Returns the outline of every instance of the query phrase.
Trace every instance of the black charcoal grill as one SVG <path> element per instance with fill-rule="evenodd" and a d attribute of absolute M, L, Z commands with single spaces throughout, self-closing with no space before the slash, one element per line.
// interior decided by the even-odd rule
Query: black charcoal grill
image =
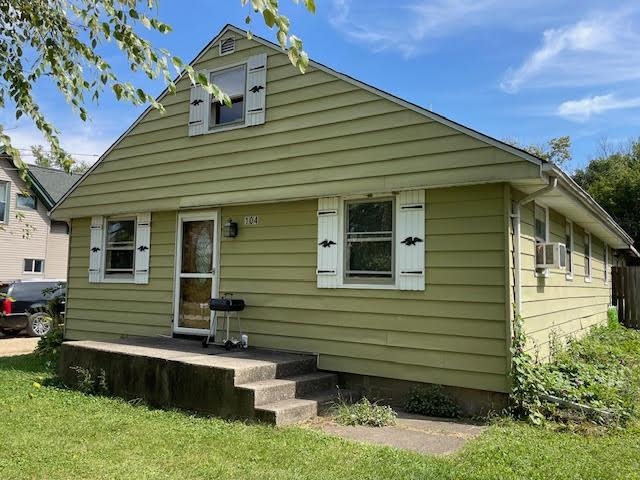
<path fill-rule="evenodd" d="M 236 348 L 247 348 L 247 343 L 246 336 L 242 334 L 240 318 L 239 312 L 243 311 L 245 307 L 245 302 L 241 299 L 236 299 L 232 298 L 233 294 L 228 293 L 219 298 L 214 298 L 210 299 L 209 304 L 210 310 L 214 312 L 210 325 L 209 333 L 202 343 L 205 348 L 211 343 L 211 338 L 214 343 L 217 329 L 218 312 L 222 312 L 225 325 L 223 328 L 226 330 L 226 338 L 221 344 L 228 350 Z M 230 322 L 232 312 L 237 319 L 238 325 L 239 339 L 230 337 Z"/>

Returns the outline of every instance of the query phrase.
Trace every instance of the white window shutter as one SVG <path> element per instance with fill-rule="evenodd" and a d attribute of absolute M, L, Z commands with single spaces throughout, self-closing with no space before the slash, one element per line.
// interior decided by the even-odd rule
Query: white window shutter
<path fill-rule="evenodd" d="M 189 110 L 189 136 L 195 136 L 204 134 L 206 130 L 206 116 L 208 105 L 208 93 L 199 85 L 192 85 L 190 93 Z"/>
<path fill-rule="evenodd" d="M 425 290 L 425 190 L 416 190 L 414 191 L 401 191 L 397 197 L 396 272 L 398 288 L 402 290 Z"/>
<path fill-rule="evenodd" d="M 90 234 L 89 271 L 89 283 L 98 283 L 102 280 L 103 266 L 104 232 L 104 218 L 101 216 L 94 216 L 91 220 Z"/>
<path fill-rule="evenodd" d="M 249 126 L 264 124 L 265 122 L 266 98 L 267 54 L 259 54 L 248 59 L 247 67 L 246 100 L 246 124 Z"/>
<path fill-rule="evenodd" d="M 339 207 L 340 201 L 338 197 L 333 197 L 329 198 L 320 198 L 318 202 L 317 221 L 318 219 L 317 254 L 317 288 L 336 288 L 338 284 L 338 253 L 342 240 L 339 236 L 340 235 L 339 222 Z"/>
<path fill-rule="evenodd" d="M 149 257 L 150 253 L 151 227 L 151 213 L 143 213 L 137 215 L 136 230 L 136 241 L 134 282 L 137 284 L 147 284 L 149 281 Z"/>

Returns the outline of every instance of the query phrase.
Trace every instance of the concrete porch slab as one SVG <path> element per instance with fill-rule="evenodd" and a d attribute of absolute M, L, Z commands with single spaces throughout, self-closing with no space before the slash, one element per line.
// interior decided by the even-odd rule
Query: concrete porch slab
<path fill-rule="evenodd" d="M 252 348 L 245 350 L 229 351 L 217 346 L 202 347 L 201 342 L 167 337 L 145 337 L 111 341 L 72 341 L 63 343 L 58 367 L 60 376 L 67 385 L 75 386 L 82 380 L 75 367 L 81 367 L 95 379 L 103 373 L 110 393 L 128 399 L 142 399 L 151 405 L 163 408 L 179 408 L 232 419 L 257 420 L 278 424 L 293 423 L 305 420 L 317 414 L 323 402 L 303 398 L 312 395 L 337 393 L 337 375 L 316 371 L 317 359 L 315 355 L 281 352 Z"/>

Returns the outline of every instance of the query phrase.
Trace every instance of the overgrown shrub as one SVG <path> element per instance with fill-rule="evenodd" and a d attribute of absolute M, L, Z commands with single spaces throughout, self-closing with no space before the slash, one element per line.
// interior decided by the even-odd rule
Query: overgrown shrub
<path fill-rule="evenodd" d="M 623 424 L 637 413 L 637 405 L 640 400 L 640 332 L 622 327 L 616 322 L 609 322 L 608 327 L 596 327 L 584 338 L 569 343 L 566 348 L 558 353 L 552 363 L 540 366 L 545 390 L 551 395 L 594 408 L 613 412 L 613 422 Z"/>
<path fill-rule="evenodd" d="M 525 349 L 526 338 L 520 320 L 514 321 L 514 334 L 512 348 L 512 372 L 511 413 L 518 417 L 524 417 L 538 424 L 545 418 L 566 422 L 585 420 L 606 425 L 624 426 L 629 419 L 637 415 L 640 398 L 640 332 L 622 327 L 618 322 L 614 311 L 610 310 L 608 325 L 594 328 L 581 339 L 568 341 L 564 347 L 554 346 L 553 359 L 548 365 L 535 363 Z M 549 396 L 556 397 L 571 403 L 575 406 L 559 405 L 548 400 Z"/>
<path fill-rule="evenodd" d="M 391 407 L 375 403 L 371 403 L 368 399 L 364 398 L 356 403 L 350 404 L 343 401 L 338 402 L 335 407 L 335 420 L 340 424 L 350 426 L 363 425 L 367 426 L 380 427 L 395 424 L 397 414 Z"/>
<path fill-rule="evenodd" d="M 58 308 L 63 299 L 57 295 L 48 302 L 45 312 L 48 316 L 51 323 L 51 328 L 49 332 L 40 338 L 35 350 L 35 354 L 50 359 L 48 360 L 56 361 L 63 341 L 64 319 L 57 314 Z M 48 291 L 53 291 L 57 288 L 50 288 L 43 291 L 44 294 Z"/>
<path fill-rule="evenodd" d="M 52 317 L 52 325 L 50 331 L 39 339 L 38 343 L 35 350 L 35 354 L 39 356 L 45 357 L 51 360 L 57 360 L 58 354 L 63 341 L 63 325 L 59 320 Z"/>
<path fill-rule="evenodd" d="M 435 417 L 455 418 L 460 416 L 460 410 L 454 399 L 448 395 L 440 385 L 430 385 L 413 389 L 409 393 L 405 406 L 406 412 Z"/>
<path fill-rule="evenodd" d="M 534 424 L 540 424 L 543 420 L 541 395 L 545 392 L 540 370 L 526 349 L 526 337 L 522 319 L 518 317 L 513 320 L 513 333 L 511 351 L 511 376 L 510 411 L 516 418 L 526 418 Z"/>
<path fill-rule="evenodd" d="M 621 326 L 620 322 L 619 321 L 617 310 L 615 307 L 610 307 L 608 310 L 607 314 L 608 320 L 608 327 L 612 329 L 614 329 Z"/>

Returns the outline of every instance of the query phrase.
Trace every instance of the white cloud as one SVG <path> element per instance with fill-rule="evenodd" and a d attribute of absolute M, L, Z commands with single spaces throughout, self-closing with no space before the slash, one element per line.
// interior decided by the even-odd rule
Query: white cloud
<path fill-rule="evenodd" d="M 111 144 L 116 139 L 109 135 L 101 134 L 97 128 L 92 128 L 92 125 L 86 125 L 81 128 L 77 128 L 70 131 L 64 132 L 60 135 L 60 139 L 62 147 L 71 154 L 75 161 L 93 164 L 98 158 Z M 33 158 L 30 154 L 30 146 L 35 145 L 42 145 L 45 151 L 48 150 L 48 146 L 41 133 L 34 127 L 21 126 L 6 130 L 6 133 L 11 137 L 12 145 L 19 149 L 25 161 L 32 162 Z"/>
<path fill-rule="evenodd" d="M 585 121 L 591 118 L 592 115 L 600 114 L 608 111 L 635 108 L 640 107 L 640 97 L 624 98 L 619 98 L 612 94 L 606 94 L 606 95 L 586 97 L 582 99 L 566 101 L 559 105 L 556 111 L 556 115 L 575 121 Z"/>
<path fill-rule="evenodd" d="M 622 9 L 616 11 L 591 15 L 590 17 L 560 28 L 546 30 L 543 34 L 541 45 L 530 54 L 519 67 L 508 70 L 501 84 L 503 91 L 514 93 L 525 86 L 573 86 L 600 85 L 640 79 L 640 34 L 633 23 L 632 10 Z"/>
<path fill-rule="evenodd" d="M 450 35 L 462 28 L 467 28 L 482 23 L 491 9 L 505 0 L 435 0 L 431 1 L 417 0 L 410 2 L 384 2 L 379 4 L 375 2 L 353 2 L 349 0 L 333 0 L 330 18 L 332 25 L 349 38 L 369 46 L 375 51 L 397 51 L 407 58 L 412 57 L 429 49 L 428 39 Z"/>

